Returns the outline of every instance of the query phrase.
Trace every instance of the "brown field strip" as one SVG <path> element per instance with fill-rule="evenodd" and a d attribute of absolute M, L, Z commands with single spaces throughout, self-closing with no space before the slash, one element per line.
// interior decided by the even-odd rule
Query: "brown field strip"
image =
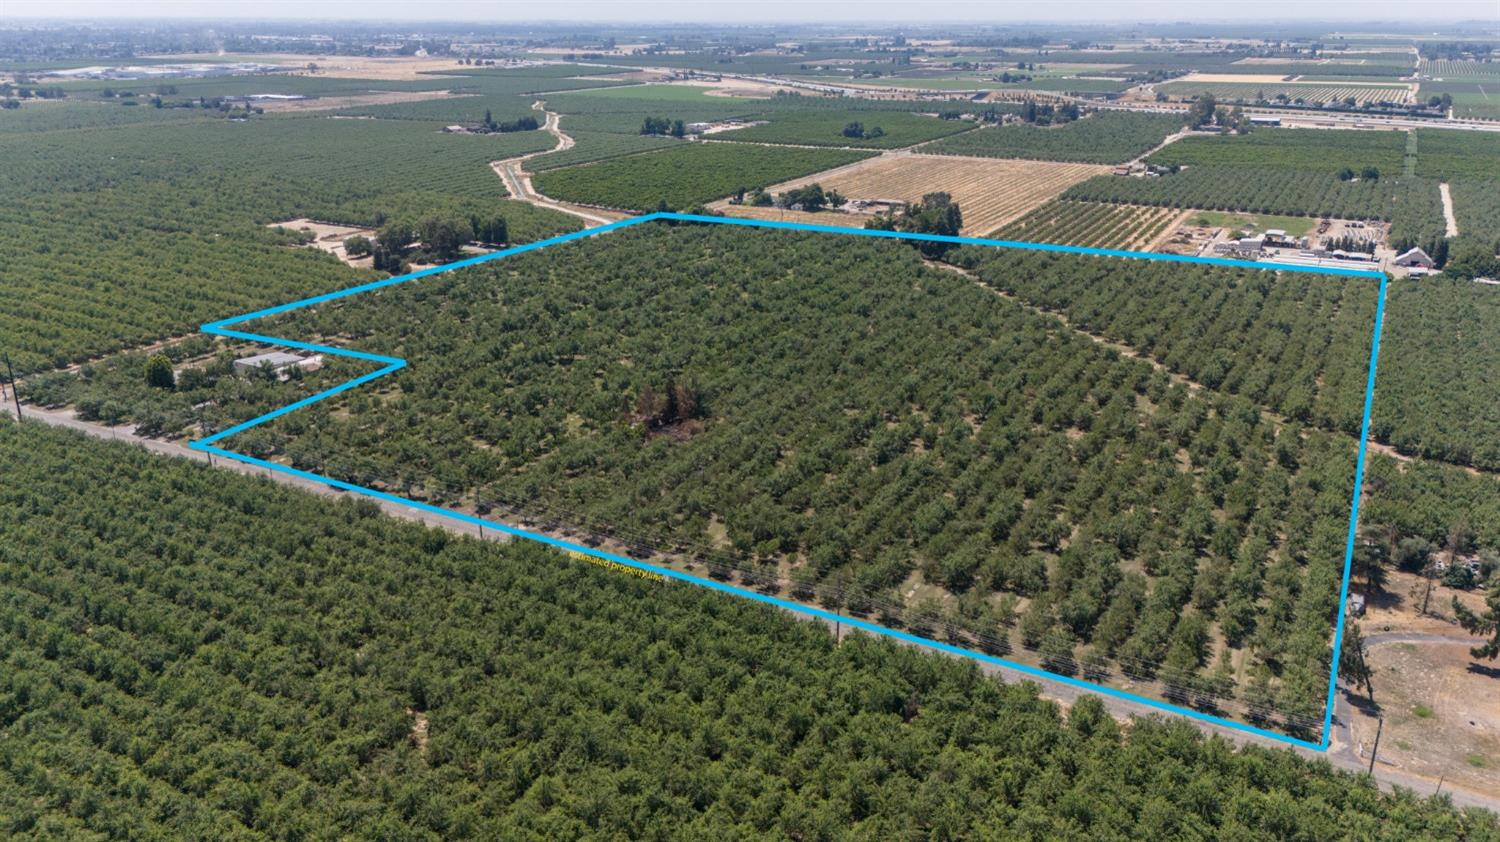
<path fill-rule="evenodd" d="M 886 155 L 830 172 L 813 175 L 770 188 L 771 193 L 816 182 L 853 199 L 917 201 L 926 193 L 948 192 L 963 210 L 965 235 L 985 235 L 1060 195 L 1065 189 L 1090 177 L 1109 172 L 1108 166 L 1066 163 L 908 154 Z"/>

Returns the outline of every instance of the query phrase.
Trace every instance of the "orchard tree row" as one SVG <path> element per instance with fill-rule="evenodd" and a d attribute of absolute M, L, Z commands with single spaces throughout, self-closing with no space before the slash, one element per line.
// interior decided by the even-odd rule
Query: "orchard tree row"
<path fill-rule="evenodd" d="M 370 502 L 331 501 L 258 480 L 36 426 L 0 422 L 0 561 L 0 772 L 0 833 L 12 839 L 103 838 L 639 839 L 776 837 L 805 839 L 1114 836 L 1176 838 L 1500 838 L 1494 815 L 1397 792 L 1282 752 L 1208 739 L 1187 722 L 1144 719 L 1118 725 L 1095 697 L 1082 697 L 1065 716 L 1030 685 L 1004 685 L 968 664 L 856 634 L 837 644 L 825 628 L 695 587 L 649 583 L 601 570 L 532 544 L 487 544 L 384 518 Z"/>
<path fill-rule="evenodd" d="M 1354 457 L 1352 439 L 1270 423 L 1249 400 L 1193 392 L 1143 362 L 1119 356 L 953 273 L 925 268 L 917 251 L 896 243 L 851 241 L 829 250 L 827 237 L 694 226 L 654 226 L 430 279 L 256 326 L 280 336 L 362 335 L 360 350 L 402 355 L 411 365 L 381 386 L 309 408 L 230 440 L 235 449 L 438 502 L 524 514 L 539 523 L 607 532 L 641 547 L 717 559 L 724 540 L 746 573 L 866 613 L 956 616 L 1003 648 L 1019 642 L 1065 670 L 1120 671 L 1199 694 L 1205 704 L 1254 682 L 1260 711 L 1319 717 Z M 646 424 L 642 398 L 686 384 L 695 409 L 690 417 Z M 949 594 L 936 605 L 909 606 L 900 593 L 916 580 Z"/>

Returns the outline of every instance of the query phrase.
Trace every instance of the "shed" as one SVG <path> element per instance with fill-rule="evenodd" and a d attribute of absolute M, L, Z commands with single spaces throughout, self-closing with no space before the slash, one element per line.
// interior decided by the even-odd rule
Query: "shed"
<path fill-rule="evenodd" d="M 1420 247 L 1414 247 L 1397 256 L 1394 260 L 1395 265 L 1405 267 L 1417 267 L 1425 269 L 1435 268 L 1435 262 Z"/>
<path fill-rule="evenodd" d="M 1362 617 L 1366 609 L 1366 601 L 1364 595 L 1355 593 L 1350 595 L 1348 608 L 1349 614 L 1355 617 Z"/>
<path fill-rule="evenodd" d="M 321 356 L 307 357 L 280 351 L 273 351 L 235 360 L 233 366 L 236 373 L 243 374 L 262 369 L 266 367 L 279 374 L 290 368 L 295 367 L 311 370 L 321 366 Z"/>

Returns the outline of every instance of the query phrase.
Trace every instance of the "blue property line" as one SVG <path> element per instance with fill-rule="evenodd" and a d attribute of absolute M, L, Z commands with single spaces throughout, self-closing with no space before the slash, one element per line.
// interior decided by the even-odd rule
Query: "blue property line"
<path fill-rule="evenodd" d="M 1359 510 L 1362 499 L 1362 489 L 1380 343 L 1387 295 L 1388 279 L 1382 274 L 1378 296 L 1366 388 L 1348 531 L 1346 539 L 1346 556 L 1340 591 L 1339 608 L 1331 657 L 1332 662 L 1326 704 L 1321 747 L 1326 749 L 1330 740 L 1340 654 L 1344 634 L 1353 555 L 1357 534 Z"/>
<path fill-rule="evenodd" d="M 1357 525 L 1380 338 L 1388 280 L 1383 272 L 1339 267 L 1332 268 L 1026 242 L 863 229 L 663 212 L 628 219 L 301 300 L 202 325 L 203 332 L 226 337 L 289 347 L 383 364 L 379 369 L 189 444 L 189 448 L 473 525 L 486 526 L 506 534 L 638 569 L 914 644 L 1012 669 L 1024 674 L 1156 708 L 1163 711 L 1304 748 L 1323 751 L 1328 747 Z M 655 220 L 717 224 L 1062 253 L 1379 279 L 1380 283 L 1343 574 L 1322 736 L 1317 743 L 1110 687 L 828 611 L 508 525 L 227 450 L 215 445 L 224 439 L 406 367 L 402 359 L 229 329 L 229 326 L 484 263 L 493 260 Z"/>

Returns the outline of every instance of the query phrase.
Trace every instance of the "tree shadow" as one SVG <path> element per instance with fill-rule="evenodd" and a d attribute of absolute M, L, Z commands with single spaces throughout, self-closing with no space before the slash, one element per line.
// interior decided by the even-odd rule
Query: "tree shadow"
<path fill-rule="evenodd" d="M 1466 667 L 1468 672 L 1491 678 L 1500 678 L 1500 667 L 1492 667 L 1473 662 Z"/>
<path fill-rule="evenodd" d="M 1375 717 L 1379 715 L 1382 709 L 1378 703 L 1372 703 L 1368 696 L 1361 691 L 1345 687 L 1344 692 L 1346 700 L 1353 708 L 1367 716 Z"/>
<path fill-rule="evenodd" d="M 1372 593 L 1367 596 L 1367 608 L 1377 608 L 1389 610 L 1394 610 L 1403 605 L 1405 601 L 1402 595 L 1388 589 L 1381 589 L 1380 591 Z"/>

